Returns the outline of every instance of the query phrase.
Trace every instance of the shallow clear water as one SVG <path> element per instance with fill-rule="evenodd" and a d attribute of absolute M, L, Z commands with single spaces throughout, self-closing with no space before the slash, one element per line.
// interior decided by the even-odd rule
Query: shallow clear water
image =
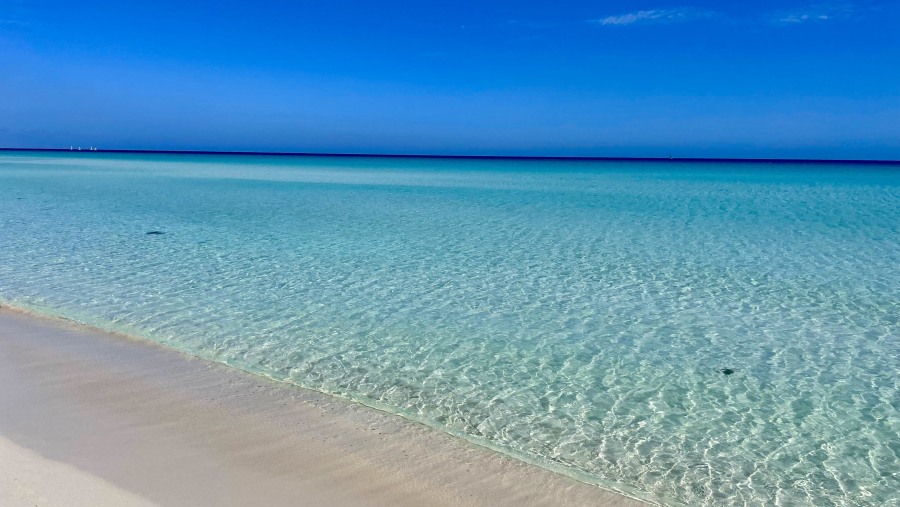
<path fill-rule="evenodd" d="M 580 478 L 669 505 L 900 505 L 900 169 L 895 166 L 501 161 L 358 158 L 7 153 L 0 156 L 0 301 L 154 339 L 211 359 L 390 410 Z"/>

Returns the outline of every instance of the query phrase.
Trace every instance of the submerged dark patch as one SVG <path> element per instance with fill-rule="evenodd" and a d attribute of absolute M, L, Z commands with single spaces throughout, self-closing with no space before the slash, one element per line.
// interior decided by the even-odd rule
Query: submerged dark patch
<path fill-rule="evenodd" d="M 145 234 L 150 235 L 161 235 L 165 234 L 164 232 L 160 231 L 150 231 Z"/>
<path fill-rule="evenodd" d="M 730 368 L 724 368 L 720 370 L 720 372 L 726 375 L 730 375 L 736 372 L 734 370 Z"/>

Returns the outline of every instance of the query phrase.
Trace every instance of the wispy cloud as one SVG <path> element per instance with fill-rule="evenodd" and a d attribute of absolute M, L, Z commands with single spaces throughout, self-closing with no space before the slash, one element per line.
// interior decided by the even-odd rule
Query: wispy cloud
<path fill-rule="evenodd" d="M 682 7 L 680 8 L 641 10 L 622 14 L 609 16 L 601 19 L 591 20 L 591 22 L 601 25 L 608 26 L 624 26 L 638 24 L 663 23 L 673 23 L 712 17 L 713 12 L 689 7 Z"/>
<path fill-rule="evenodd" d="M 777 24 L 788 25 L 792 25 L 810 22 L 819 22 L 849 18 L 853 16 L 861 9 L 859 5 L 847 2 L 828 2 L 812 4 L 804 8 L 791 11 L 779 11 L 774 13 L 771 17 L 771 21 Z"/>

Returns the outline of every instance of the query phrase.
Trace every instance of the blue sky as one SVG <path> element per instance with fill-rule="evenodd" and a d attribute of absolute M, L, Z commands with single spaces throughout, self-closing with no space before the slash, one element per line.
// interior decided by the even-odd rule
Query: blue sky
<path fill-rule="evenodd" d="M 672 1 L 571 2 L 483 1 L 429 2 L 415 1 L 243 2 L 216 1 L 95 2 L 0 0 L 0 146 L 67 147 L 71 144 L 109 148 L 534 155 L 798 157 L 900 159 L 900 2 L 895 0 L 690 2 Z"/>

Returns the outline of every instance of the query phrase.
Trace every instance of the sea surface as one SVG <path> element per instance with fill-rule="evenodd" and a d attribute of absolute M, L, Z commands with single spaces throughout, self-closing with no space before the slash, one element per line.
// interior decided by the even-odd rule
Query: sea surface
<path fill-rule="evenodd" d="M 530 462 L 627 494 L 672 506 L 900 506 L 900 166 L 832 164 L 565 161 L 0 152 L 0 302 L 158 341 L 209 359 L 397 413 Z"/>

